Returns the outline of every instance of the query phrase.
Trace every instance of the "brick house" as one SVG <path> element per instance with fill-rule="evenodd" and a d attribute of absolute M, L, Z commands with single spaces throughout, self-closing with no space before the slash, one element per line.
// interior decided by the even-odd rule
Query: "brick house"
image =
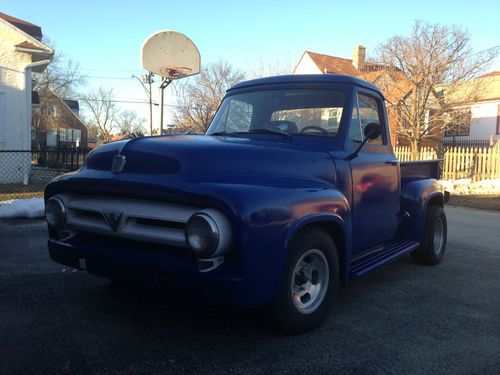
<path fill-rule="evenodd" d="M 84 148 L 88 147 L 88 129 L 79 117 L 79 103 L 75 100 L 62 99 L 50 90 L 44 90 L 44 92 L 33 92 L 33 103 L 32 148 L 74 148 L 79 147 Z"/>

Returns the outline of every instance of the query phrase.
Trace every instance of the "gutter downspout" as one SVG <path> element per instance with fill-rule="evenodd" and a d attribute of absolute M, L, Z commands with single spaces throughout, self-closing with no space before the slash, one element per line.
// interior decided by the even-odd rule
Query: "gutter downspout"
<path fill-rule="evenodd" d="M 32 72 L 32 68 L 42 66 L 46 66 L 51 63 L 51 59 L 47 59 L 32 63 L 28 65 L 24 68 L 25 81 L 24 85 L 25 89 L 25 100 L 26 106 L 25 117 L 24 121 L 26 125 L 23 127 L 22 136 L 22 148 L 26 150 L 31 150 L 31 137 L 32 115 L 32 78 L 31 76 Z M 23 185 L 28 185 L 31 168 L 31 155 L 26 155 L 25 159 L 23 163 Z"/>

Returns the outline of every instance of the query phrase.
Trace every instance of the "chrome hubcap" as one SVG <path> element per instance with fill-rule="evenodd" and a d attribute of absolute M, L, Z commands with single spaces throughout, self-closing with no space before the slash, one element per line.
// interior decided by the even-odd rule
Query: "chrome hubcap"
<path fill-rule="evenodd" d="M 291 287 L 291 294 L 294 305 L 302 314 L 309 314 L 315 311 L 321 304 L 326 294 L 329 281 L 329 269 L 327 260 L 323 253 L 316 249 L 310 249 L 298 260 L 293 272 Z"/>
<path fill-rule="evenodd" d="M 443 222 L 441 218 L 437 218 L 435 222 L 434 229 L 434 240 L 433 238 L 434 252 L 437 257 L 441 254 L 444 240 L 444 226 Z"/>

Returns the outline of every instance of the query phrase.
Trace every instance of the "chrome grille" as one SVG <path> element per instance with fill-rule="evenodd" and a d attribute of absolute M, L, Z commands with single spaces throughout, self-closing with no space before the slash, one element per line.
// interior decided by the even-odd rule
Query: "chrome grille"
<path fill-rule="evenodd" d="M 184 228 L 189 218 L 200 209 L 199 207 L 185 206 L 161 202 L 134 199 L 101 197 L 78 195 L 63 194 L 58 195 L 65 203 L 68 213 L 68 227 L 74 230 L 101 234 L 136 240 L 144 242 L 159 243 L 180 247 L 186 247 Z"/>

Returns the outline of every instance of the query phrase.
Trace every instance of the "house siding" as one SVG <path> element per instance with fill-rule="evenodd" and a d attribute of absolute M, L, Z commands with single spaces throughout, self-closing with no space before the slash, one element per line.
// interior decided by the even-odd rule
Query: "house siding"
<path fill-rule="evenodd" d="M 305 53 L 300 60 L 296 66 L 293 72 L 293 74 L 321 74 L 323 73 L 307 53 Z"/>
<path fill-rule="evenodd" d="M 497 122 L 498 110 L 500 103 L 500 98 L 499 100 L 481 103 L 477 103 L 471 106 L 471 121 L 469 134 L 465 136 L 455 136 L 455 140 L 487 140 L 491 137 L 495 140 L 500 140 L 500 136 L 497 132 Z M 453 139 L 453 136 L 446 136 L 445 139 Z"/>
<path fill-rule="evenodd" d="M 0 123 L 0 149 L 30 149 L 29 137 L 31 125 L 31 70 L 25 68 L 32 62 L 30 53 L 15 52 L 15 45 L 26 41 L 23 37 L 4 25 L 0 23 L 0 94 L 3 98 L 2 111 Z M 17 157 L 13 160 L 1 160 L 8 158 L 10 154 L 1 154 L 0 159 L 0 183 L 17 182 L 25 182 L 29 173 L 30 162 L 28 157 Z"/>

